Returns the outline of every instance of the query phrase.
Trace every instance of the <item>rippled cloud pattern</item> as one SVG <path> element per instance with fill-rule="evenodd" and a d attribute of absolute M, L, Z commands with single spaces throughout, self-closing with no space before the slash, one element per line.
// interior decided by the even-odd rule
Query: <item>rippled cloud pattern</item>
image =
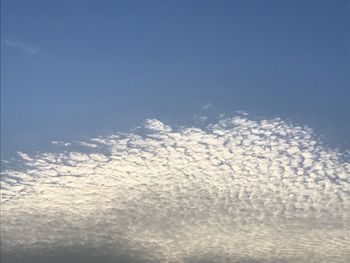
<path fill-rule="evenodd" d="M 55 262 L 269 262 L 350 262 L 350 162 L 343 157 L 341 152 L 324 147 L 309 128 L 296 126 L 279 119 L 254 121 L 244 117 L 234 117 L 221 120 L 205 128 L 183 127 L 173 128 L 155 119 L 147 120 L 143 128 L 137 132 L 97 137 L 86 141 L 69 144 L 59 153 L 40 153 L 34 156 L 19 152 L 26 169 L 3 170 L 1 185 L 2 191 L 1 244 L 5 262 L 33 262 L 40 260 Z"/>

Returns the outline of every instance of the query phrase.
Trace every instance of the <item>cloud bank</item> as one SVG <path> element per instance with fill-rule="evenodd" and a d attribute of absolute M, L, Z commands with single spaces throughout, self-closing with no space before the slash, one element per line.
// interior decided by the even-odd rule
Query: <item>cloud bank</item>
<path fill-rule="evenodd" d="M 66 151 L 58 153 L 41 153 L 35 156 L 19 153 L 26 168 L 21 170 L 4 170 L 1 185 L 2 189 L 1 246 L 4 262 L 34 262 L 40 260 L 55 262 L 301 262 L 350 262 L 350 163 L 343 158 L 341 153 L 323 146 L 310 129 L 289 124 L 279 119 L 254 121 L 244 117 L 226 118 L 203 129 L 192 127 L 173 128 L 155 119 L 146 120 L 144 132 L 103 136 L 67 146 Z"/>

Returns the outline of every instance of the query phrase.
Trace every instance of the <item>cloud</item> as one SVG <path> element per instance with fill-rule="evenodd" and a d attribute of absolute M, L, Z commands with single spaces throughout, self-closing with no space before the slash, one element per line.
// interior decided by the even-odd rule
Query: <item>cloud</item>
<path fill-rule="evenodd" d="M 51 144 L 63 146 L 71 146 L 71 143 L 59 141 L 51 141 Z"/>
<path fill-rule="evenodd" d="M 76 143 L 78 144 L 78 145 L 90 148 L 94 148 L 98 147 L 96 144 L 84 142 L 82 141 L 80 141 Z"/>
<path fill-rule="evenodd" d="M 205 105 L 204 103 L 203 110 L 207 110 L 213 107 L 214 106 L 210 103 L 208 101 Z"/>
<path fill-rule="evenodd" d="M 90 139 L 85 145 L 97 145 L 88 149 L 92 152 L 81 152 L 73 148 L 59 153 L 41 153 L 35 156 L 19 153 L 27 168 L 23 170 L 5 170 L 2 175 L 2 198 L 1 237 L 2 249 L 6 255 L 41 256 L 49 261 L 53 256 L 46 253 L 63 254 L 79 247 L 78 251 L 93 247 L 89 253 L 123 263 L 122 258 L 132 257 L 128 262 L 203 262 L 204 258 L 209 262 L 348 262 L 350 253 L 350 230 L 348 224 L 350 217 L 350 163 L 342 158 L 342 153 L 323 146 L 310 129 L 289 124 L 279 119 L 255 121 L 244 117 L 225 118 L 203 129 L 192 127 L 175 128 L 154 119 L 145 121 L 146 134 L 129 133 L 104 136 Z M 74 253 L 68 261 L 76 262 Z"/>
<path fill-rule="evenodd" d="M 4 43 L 5 43 L 5 45 L 19 49 L 23 51 L 28 54 L 33 55 L 37 54 L 39 52 L 39 48 L 35 46 L 29 45 L 22 42 L 17 41 L 9 39 L 6 39 Z"/>

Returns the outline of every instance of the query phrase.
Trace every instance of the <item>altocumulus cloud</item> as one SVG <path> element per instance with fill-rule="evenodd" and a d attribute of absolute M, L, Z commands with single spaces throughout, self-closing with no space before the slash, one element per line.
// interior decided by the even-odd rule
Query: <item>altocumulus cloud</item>
<path fill-rule="evenodd" d="M 2 194 L 1 241 L 4 262 L 224 262 L 350 262 L 350 233 L 348 224 L 350 219 L 350 163 L 342 157 L 341 153 L 323 146 L 310 129 L 296 126 L 278 119 L 255 121 L 242 117 L 221 119 L 217 124 L 210 125 L 204 129 L 189 127 L 173 128 L 157 120 L 147 120 L 145 126 L 147 132 L 103 136 L 82 142 L 75 149 L 74 144 L 61 153 L 41 153 L 35 156 L 20 153 L 25 170 L 5 170 L 2 175 Z"/>

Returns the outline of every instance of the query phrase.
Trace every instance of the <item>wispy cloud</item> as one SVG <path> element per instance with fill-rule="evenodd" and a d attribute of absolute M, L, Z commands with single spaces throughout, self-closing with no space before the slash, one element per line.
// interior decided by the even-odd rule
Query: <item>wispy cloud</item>
<path fill-rule="evenodd" d="M 64 142 L 60 141 L 51 141 L 52 144 L 63 146 L 71 146 L 71 143 Z"/>
<path fill-rule="evenodd" d="M 39 51 L 39 47 L 31 45 L 18 41 L 11 39 L 6 39 L 4 42 L 5 45 L 22 50 L 23 51 L 28 54 L 33 55 L 37 54 Z"/>
<path fill-rule="evenodd" d="M 202 108 L 205 110 L 207 110 L 213 107 L 213 105 L 209 102 L 207 102 Z"/>

